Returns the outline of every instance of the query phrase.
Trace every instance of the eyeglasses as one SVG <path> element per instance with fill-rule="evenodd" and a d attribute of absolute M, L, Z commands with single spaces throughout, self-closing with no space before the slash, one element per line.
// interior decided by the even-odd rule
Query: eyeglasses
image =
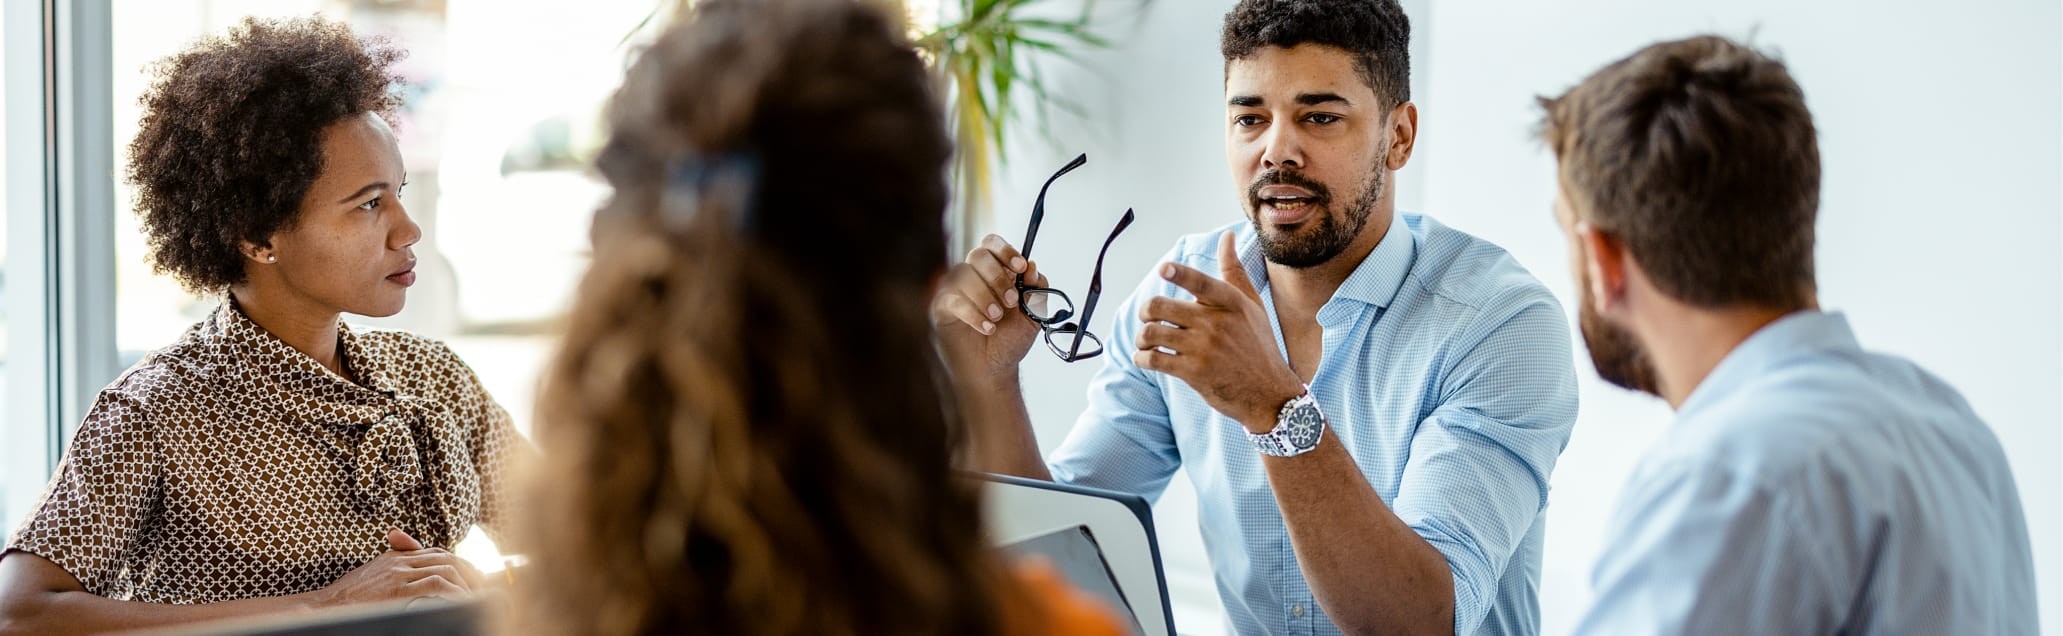
<path fill-rule="evenodd" d="M 1067 363 L 1093 358 L 1103 353 L 1104 348 L 1100 338 L 1088 332 L 1091 316 L 1101 292 L 1101 269 L 1108 250 L 1118 235 L 1132 223 L 1135 217 L 1133 210 L 1127 209 L 1104 243 L 1096 261 L 1089 288 L 1080 312 L 1078 322 L 1068 320 L 1076 316 L 1074 303 L 1065 293 L 1053 288 L 1026 286 L 1022 274 L 1017 277 L 1015 285 L 1020 297 L 1019 309 L 1039 327 L 1050 350 Z M 1085 153 L 1069 162 L 1047 180 L 1041 189 L 1035 203 L 1020 254 L 1029 261 L 1044 212 L 1044 201 L 1047 191 L 1055 180 L 1086 163 L 1087 159 Z"/>

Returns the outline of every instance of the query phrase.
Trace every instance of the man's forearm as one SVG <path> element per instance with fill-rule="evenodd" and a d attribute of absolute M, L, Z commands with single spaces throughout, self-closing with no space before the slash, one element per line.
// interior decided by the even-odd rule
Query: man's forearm
<path fill-rule="evenodd" d="M 1040 451 L 1018 377 L 1013 374 L 1005 377 L 959 382 L 958 391 L 970 431 L 975 470 L 1050 481 L 1051 476 Z"/>
<path fill-rule="evenodd" d="M 1318 448 L 1297 457 L 1264 457 L 1264 465 L 1308 586 L 1335 625 L 1347 633 L 1418 634 L 1448 634 L 1454 630 L 1453 574 L 1441 553 L 1400 519 L 1381 500 L 1337 438 L 1328 430 Z"/>

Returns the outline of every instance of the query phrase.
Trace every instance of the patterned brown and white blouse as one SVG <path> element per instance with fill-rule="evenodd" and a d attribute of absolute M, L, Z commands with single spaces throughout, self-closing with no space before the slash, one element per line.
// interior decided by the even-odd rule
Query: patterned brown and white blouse
<path fill-rule="evenodd" d="M 43 496 L 7 547 L 50 559 L 78 579 L 87 591 L 110 598 L 160 603 L 203 603 L 319 590 L 386 550 L 385 529 L 399 527 L 426 545 L 450 548 L 477 523 L 500 543 L 510 515 L 511 464 L 530 448 L 467 365 L 442 343 L 398 331 L 339 329 L 345 364 L 360 383 L 347 380 L 268 333 L 228 301 L 171 346 L 155 351 L 100 392 Z"/>

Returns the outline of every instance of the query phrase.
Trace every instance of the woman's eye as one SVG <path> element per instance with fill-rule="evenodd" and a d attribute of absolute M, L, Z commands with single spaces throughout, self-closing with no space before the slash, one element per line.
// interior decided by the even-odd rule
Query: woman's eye
<path fill-rule="evenodd" d="M 377 210 L 380 204 L 380 198 L 374 198 L 363 203 L 356 207 L 360 209 L 371 211 Z"/>

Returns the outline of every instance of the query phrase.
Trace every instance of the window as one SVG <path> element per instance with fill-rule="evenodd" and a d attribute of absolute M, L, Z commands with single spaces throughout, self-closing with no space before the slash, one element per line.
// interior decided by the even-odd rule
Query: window
<path fill-rule="evenodd" d="M 10 425 L 14 424 L 9 404 L 12 389 L 7 381 L 15 368 L 9 355 L 10 343 L 10 314 L 14 307 L 16 294 L 9 287 L 7 258 L 11 225 L 8 219 L 0 219 L 0 414 Z M 19 455 L 20 448 L 3 454 L 9 468 L 0 477 L 0 516 L 0 533 L 11 532 L 16 508 L 27 504 L 13 504 L 11 494 L 17 481 L 33 481 L 35 473 L 17 464 L 34 463 L 39 469 L 42 462 L 24 462 Z M 9 175 L 6 167 L 12 158 L 12 151 L 0 155 L 0 202 L 11 202 L 7 185 Z M 12 57 L 13 51 L 6 48 L 9 33 L 6 28 L 6 12 L 0 10 L 0 50 Z M 7 148 L 7 125 L 0 125 L 0 148 Z M 0 429 L 0 437 L 10 437 L 11 430 Z M 0 108 L 0 112 L 8 112 L 12 99 L 6 108 Z"/>

